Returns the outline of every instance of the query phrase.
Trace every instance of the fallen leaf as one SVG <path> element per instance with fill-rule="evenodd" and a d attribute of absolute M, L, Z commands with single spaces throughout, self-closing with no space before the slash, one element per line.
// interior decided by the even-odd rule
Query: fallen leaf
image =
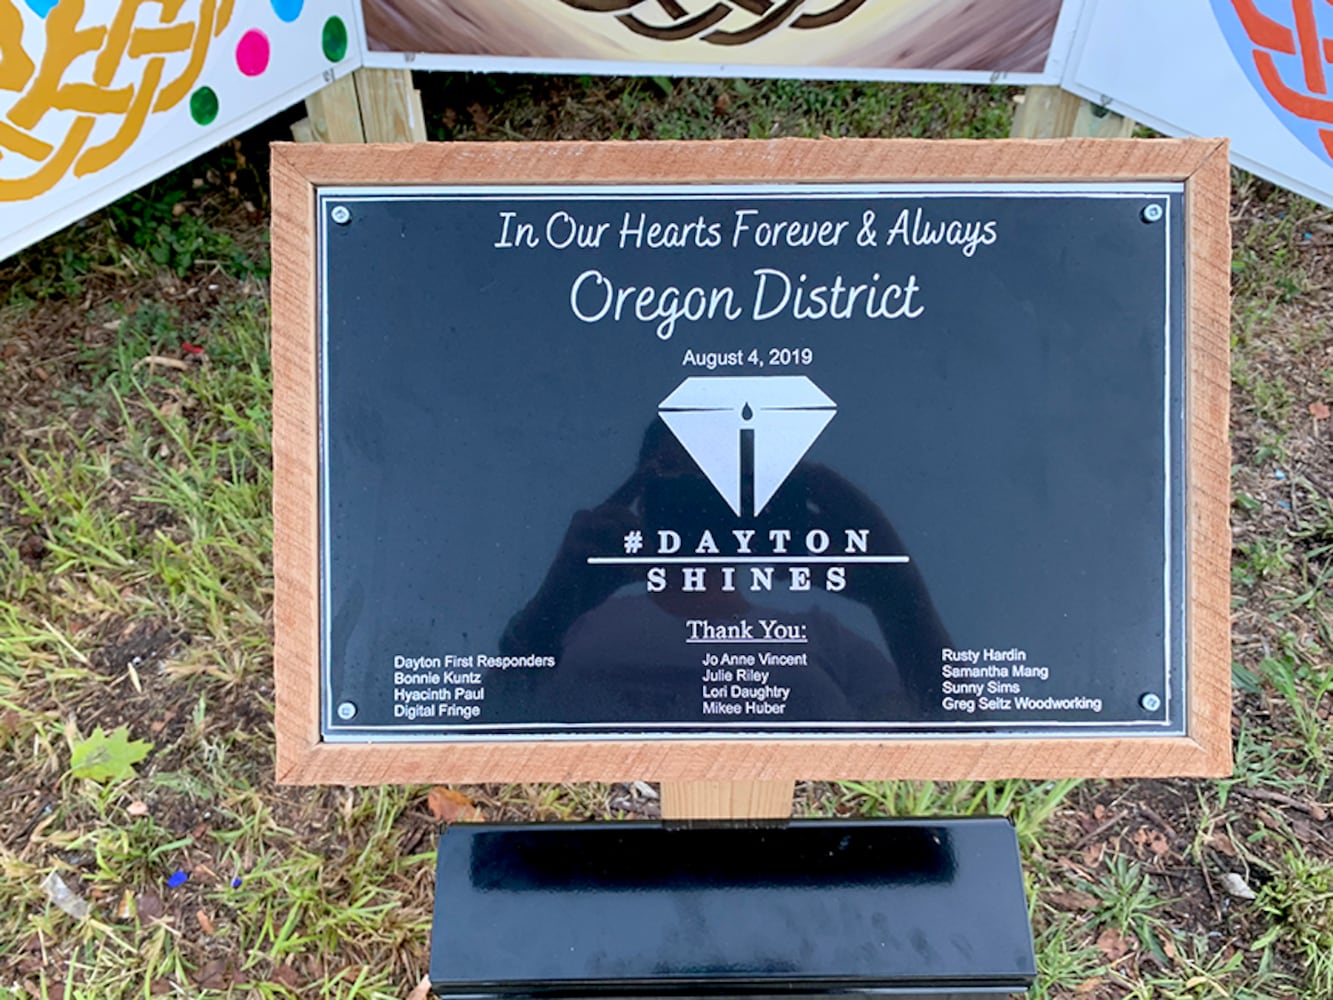
<path fill-rule="evenodd" d="M 1059 891 L 1042 894 L 1045 900 L 1060 909 L 1072 911 L 1087 911 L 1095 909 L 1099 902 L 1097 898 L 1088 893 L 1073 891 Z"/>
<path fill-rule="evenodd" d="M 135 903 L 135 912 L 140 922 L 144 923 L 161 918 L 164 912 L 164 908 L 161 898 L 154 892 L 145 892 L 138 896 Z"/>
<path fill-rule="evenodd" d="M 456 790 L 442 786 L 435 786 L 429 792 L 427 798 L 427 806 L 432 816 L 437 822 L 448 823 L 463 821 L 478 822 L 484 820 L 484 815 L 468 796 Z"/>
<path fill-rule="evenodd" d="M 295 991 L 300 987 L 300 978 L 294 967 L 286 963 L 281 963 L 274 968 L 271 977 L 271 981 L 284 986 Z"/>
<path fill-rule="evenodd" d="M 21 541 L 18 549 L 20 557 L 31 563 L 39 563 L 44 557 L 47 551 L 45 539 L 38 535 L 30 535 Z"/>
<path fill-rule="evenodd" d="M 1129 953 L 1130 949 L 1128 941 L 1122 933 L 1115 929 L 1108 927 L 1101 932 L 1096 941 L 1096 946 L 1110 962 L 1114 963 Z"/>
<path fill-rule="evenodd" d="M 1169 842 L 1164 834 L 1159 831 L 1153 830 L 1150 834 L 1148 841 L 1148 847 L 1151 852 L 1158 857 L 1162 857 L 1169 853 L 1170 849 Z"/>
<path fill-rule="evenodd" d="M 121 900 L 116 912 L 117 919 L 124 920 L 130 919 L 134 913 L 134 898 L 132 890 L 126 889 L 123 893 Z"/>
<path fill-rule="evenodd" d="M 57 872 L 52 871 L 41 881 L 40 886 L 51 901 L 63 911 L 76 919 L 83 919 L 88 916 L 90 909 L 89 905 L 78 892 L 70 888 Z"/>
<path fill-rule="evenodd" d="M 427 975 L 418 983 L 408 995 L 406 1000 L 427 1000 L 430 994 L 431 983 Z"/>
<path fill-rule="evenodd" d="M 196 975 L 194 981 L 196 986 L 202 989 L 226 990 L 234 983 L 234 970 L 229 961 L 222 959 L 213 959 L 203 965 Z"/>
<path fill-rule="evenodd" d="M 196 912 L 196 919 L 202 931 L 206 935 L 211 936 L 215 934 L 216 928 L 212 918 L 202 908 Z"/>
<path fill-rule="evenodd" d="M 1106 851 L 1106 843 L 1095 843 L 1087 846 L 1083 852 L 1083 862 L 1089 867 L 1094 867 L 1099 864 Z"/>
<path fill-rule="evenodd" d="M 99 725 L 89 737 L 74 744 L 71 754 L 70 772 L 73 776 L 100 782 L 124 780 L 134 775 L 134 765 L 146 757 L 153 747 L 150 742 L 129 739 L 128 727 L 122 726 L 107 734 Z"/>
<path fill-rule="evenodd" d="M 1173 941 L 1168 933 L 1159 928 L 1155 930 L 1155 934 L 1164 954 L 1174 962 L 1177 958 L 1177 953 Z"/>
<path fill-rule="evenodd" d="M 1237 851 L 1229 836 L 1222 833 L 1215 833 L 1209 840 L 1210 845 L 1225 856 L 1233 858 L 1237 857 Z"/>
<path fill-rule="evenodd" d="M 1315 824 L 1305 819 L 1299 817 L 1292 820 L 1292 831 L 1298 840 L 1307 845 L 1313 846 L 1322 844 L 1325 839 L 1319 831 Z"/>
<path fill-rule="evenodd" d="M 144 365 L 166 367 L 184 371 L 190 370 L 190 365 L 183 361 L 173 358 L 156 355 L 149 355 L 138 360 L 132 367 L 137 370 Z"/>
<path fill-rule="evenodd" d="M 1330 418 L 1330 408 L 1328 404 L 1317 401 L 1309 404 L 1308 409 L 1315 420 L 1325 420 Z"/>
<path fill-rule="evenodd" d="M 149 811 L 147 804 L 141 801 L 133 801 L 126 809 L 127 814 L 133 817 L 140 817 L 147 816 Z"/>
<path fill-rule="evenodd" d="M 655 800 L 659 798 L 658 790 L 653 787 L 649 784 L 643 781 L 635 781 L 632 785 L 633 789 L 642 797 L 646 799 Z"/>

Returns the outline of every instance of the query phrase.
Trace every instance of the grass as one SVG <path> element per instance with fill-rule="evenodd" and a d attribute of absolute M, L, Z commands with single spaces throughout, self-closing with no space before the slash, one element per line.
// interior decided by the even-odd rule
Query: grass
<path fill-rule="evenodd" d="M 227 147 L 3 264 L 0 311 L 0 575 L 0 995 L 89 998 L 158 996 L 403 998 L 425 971 L 435 823 L 423 788 L 279 789 L 272 782 L 270 403 L 262 151 L 251 139 Z M 1002 813 L 1014 819 L 1022 844 L 1040 967 L 1036 998 L 1333 998 L 1333 757 L 1333 455 L 1330 426 L 1309 408 L 1333 400 L 1331 213 L 1239 173 L 1233 203 L 1233 588 L 1236 775 L 1223 781 L 850 783 L 799 786 L 801 814 L 853 816 Z M 422 75 L 432 134 L 444 139 L 765 137 L 771 135 L 1003 136 L 1012 107 L 1006 89 L 784 81 L 573 79 Z M 631 785 L 474 786 L 464 792 L 489 820 L 617 818 L 652 814 L 653 800 Z M 153 745 L 123 780 L 76 777 L 71 755 L 99 727 Z M 41 884 L 54 872 L 92 911 L 79 920 L 52 903 Z M 1222 888 L 1225 874 L 1240 874 L 1258 898 L 1233 898 Z"/>

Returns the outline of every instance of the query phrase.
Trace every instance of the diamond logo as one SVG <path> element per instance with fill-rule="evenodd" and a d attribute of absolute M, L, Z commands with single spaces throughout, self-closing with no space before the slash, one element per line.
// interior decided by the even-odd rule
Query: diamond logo
<path fill-rule="evenodd" d="M 806 376 L 689 377 L 659 404 L 659 415 L 736 515 L 745 516 L 744 506 L 752 506 L 752 514 L 758 516 L 837 412 L 835 403 Z M 751 497 L 746 497 L 747 486 L 752 486 Z"/>

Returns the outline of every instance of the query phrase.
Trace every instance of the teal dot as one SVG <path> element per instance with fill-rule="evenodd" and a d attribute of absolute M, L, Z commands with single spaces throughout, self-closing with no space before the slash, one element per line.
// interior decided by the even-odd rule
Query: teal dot
<path fill-rule="evenodd" d="M 322 45 L 324 54 L 330 61 L 335 62 L 342 60 L 347 53 L 348 41 L 347 29 L 342 19 L 336 16 L 332 16 L 325 21 L 322 33 Z"/>
<path fill-rule="evenodd" d="M 211 124 L 217 117 L 219 109 L 219 100 L 212 88 L 205 86 L 194 91 L 190 98 L 190 111 L 193 119 L 198 125 L 205 126 Z"/>

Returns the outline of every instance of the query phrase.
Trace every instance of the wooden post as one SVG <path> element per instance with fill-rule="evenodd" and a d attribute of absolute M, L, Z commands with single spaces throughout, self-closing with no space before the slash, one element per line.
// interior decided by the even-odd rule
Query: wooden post
<path fill-rule="evenodd" d="M 1011 138 L 1038 139 L 1076 137 L 1111 138 L 1131 138 L 1135 125 L 1134 121 L 1095 105 L 1080 97 L 1053 86 L 1028 87 L 1016 110 L 1011 131 Z"/>
<path fill-rule="evenodd" d="M 293 124 L 292 131 L 297 141 L 318 141 L 332 143 L 393 142 L 426 142 L 427 138 L 420 95 L 413 87 L 410 70 L 358 69 L 352 75 L 339 78 L 306 99 L 308 118 Z"/>
<path fill-rule="evenodd" d="M 337 79 L 306 99 L 309 129 L 317 141 L 329 143 L 360 143 L 365 141 L 357 99 L 355 83 L 351 75 Z"/>
<path fill-rule="evenodd" d="M 410 70 L 364 68 L 355 71 L 354 76 L 361 120 L 366 142 L 427 142 L 423 111 L 419 92 L 414 89 Z"/>
<path fill-rule="evenodd" d="M 788 781 L 684 781 L 680 782 L 662 782 L 661 787 L 661 809 L 663 819 L 778 819 L 791 817 L 795 783 Z"/>

